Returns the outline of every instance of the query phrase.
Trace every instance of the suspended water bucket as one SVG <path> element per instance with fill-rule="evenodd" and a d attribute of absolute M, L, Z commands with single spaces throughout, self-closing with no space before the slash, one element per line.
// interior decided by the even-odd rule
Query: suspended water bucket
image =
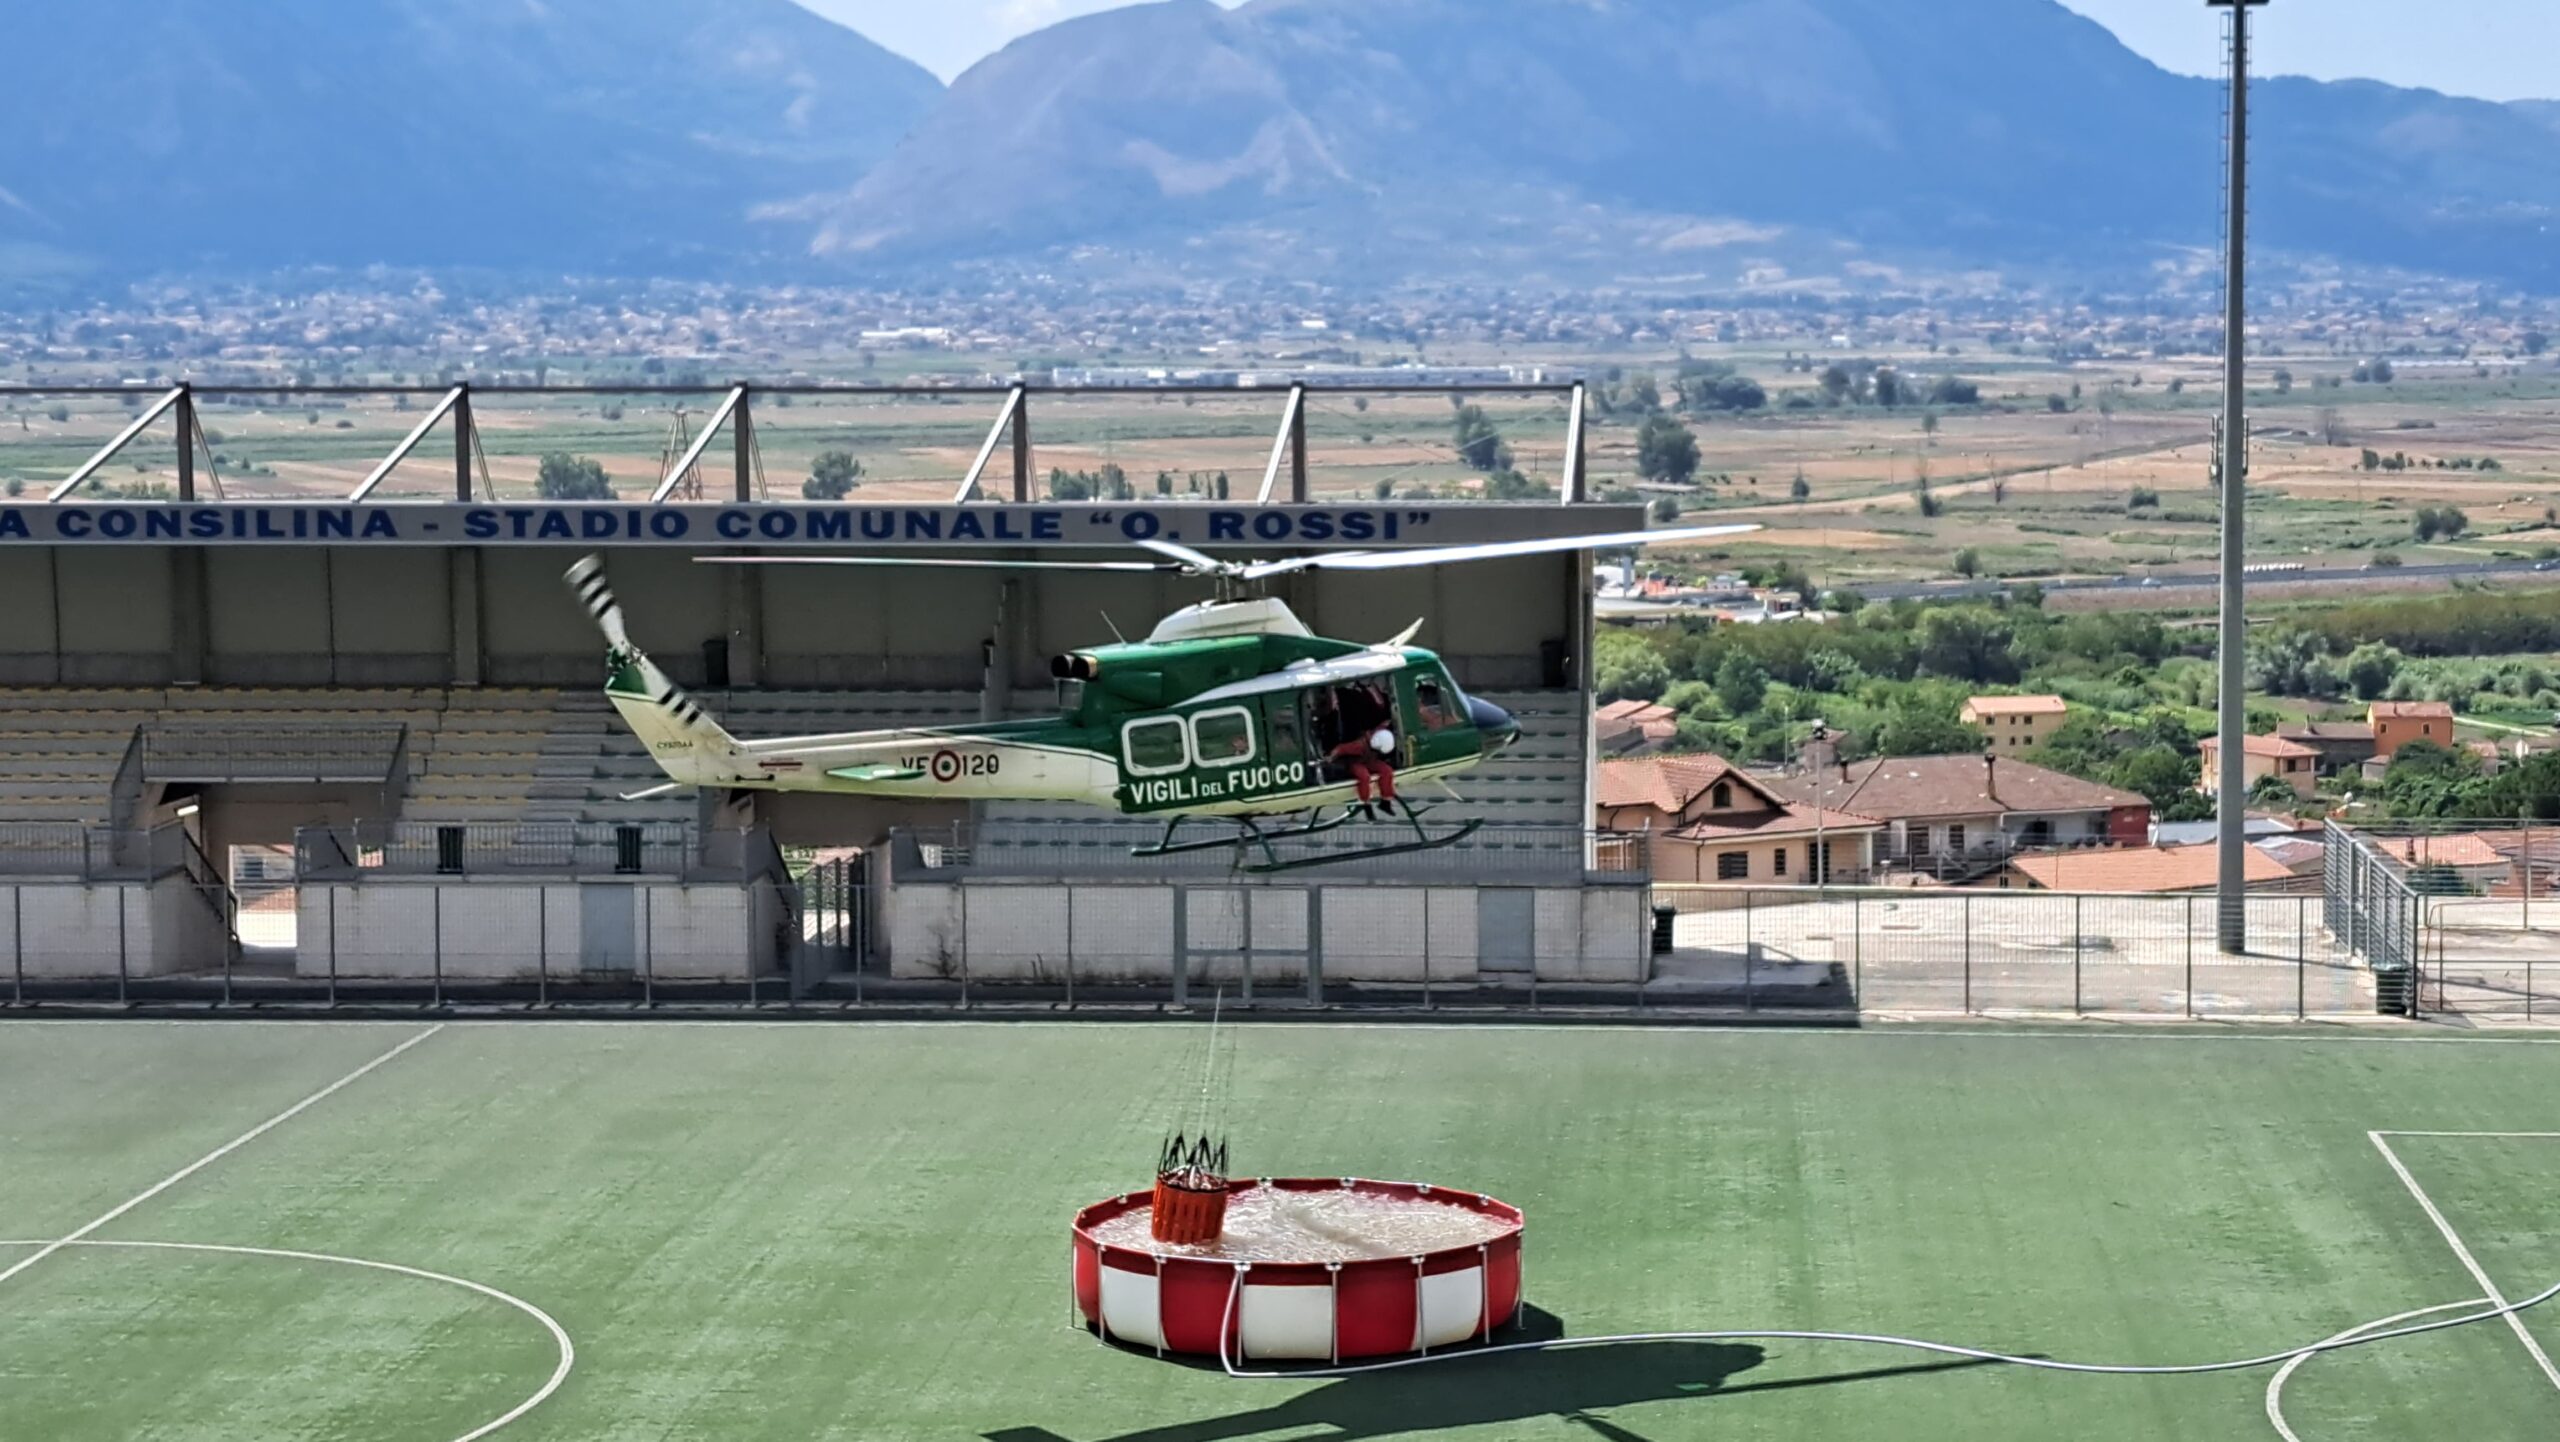
<path fill-rule="evenodd" d="M 1486 1339 L 1517 1322 L 1523 1306 L 1520 1211 L 1491 1197 L 1415 1183 L 1296 1178 L 1232 1182 L 1220 1196 L 1224 1227 L 1208 1242 L 1178 1243 L 1155 1237 L 1162 1186 L 1099 1202 L 1078 1212 L 1073 1223 L 1075 1301 L 1082 1320 L 1108 1340 L 1162 1353 L 1329 1362 L 1404 1354 Z M 1177 1194 L 1174 1207 L 1207 1205 Z"/>

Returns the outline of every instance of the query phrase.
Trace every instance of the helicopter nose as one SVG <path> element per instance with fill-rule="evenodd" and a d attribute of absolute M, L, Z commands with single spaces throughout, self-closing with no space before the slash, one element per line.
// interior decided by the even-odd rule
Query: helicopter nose
<path fill-rule="evenodd" d="M 1520 729 L 1516 719 L 1502 708 L 1480 698 L 1467 697 L 1470 722 L 1479 733 L 1482 750 L 1488 755 L 1508 747 L 1519 739 Z"/>

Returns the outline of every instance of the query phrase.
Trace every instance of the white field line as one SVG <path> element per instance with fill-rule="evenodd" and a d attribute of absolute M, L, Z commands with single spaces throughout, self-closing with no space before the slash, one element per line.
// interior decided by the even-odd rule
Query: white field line
<path fill-rule="evenodd" d="M 2283 1414 L 2281 1400 L 2284 1387 L 2301 1367 L 2320 1353 L 2304 1352 L 2290 1358 L 2270 1377 L 2264 1399 L 2267 1418 L 2284 1442 L 2303 1442 Z M 2428 1316 L 2491 1304 L 2477 1298 L 2460 1302 L 2435 1305 L 2360 1324 L 2324 1340 L 2321 1346 L 2332 1346 L 2368 1333 L 2381 1331 Z"/>
<path fill-rule="evenodd" d="M 384 1065 L 443 1029 L 440 1023 L 412 1035 L 385 1052 L 75 1230 L 0 1271 L 1 1285 L 65 1247 L 86 1237 Z"/>
<path fill-rule="evenodd" d="M 2508 1300 L 2391 1147 L 2384 1134 L 2374 1130 L 2367 1135 L 2466 1269 L 2494 1306 L 2505 1307 Z M 2560 1388 L 2560 1369 L 2516 1314 L 2510 1313 L 2503 1319 L 2556 1390 Z"/>
<path fill-rule="evenodd" d="M 1251 1018 L 1228 1018 L 1227 1026 L 1358 1031 L 1511 1031 L 1549 1033 L 1597 1031 L 1845 1041 L 1902 1038 L 2195 1042 L 2309 1045 L 2507 1046 L 2560 1047 L 2560 1034 L 2539 1036 L 2518 1033 L 2555 1030 L 2547 1026 L 2430 1031 L 2425 1034 L 2381 1034 L 2389 1024 L 2377 1023 L 2368 1035 L 2329 1030 L 2289 1032 L 2242 1028 L 2332 1028 L 2363 1023 L 2295 1022 L 2282 1017 L 2250 1022 L 2166 1019 L 2134 1023 L 2094 1019 L 2079 1029 L 2026 1029 L 1990 1022 L 1977 1026 L 1922 1026 L 1885 1016 L 1865 1027 L 1751 1027 L 1706 1023 L 1626 1025 L 1602 1021 L 1493 1022 L 1466 1017 L 1444 1022 L 1372 1021 L 1327 1018 L 1322 1023 L 1257 1021 Z M 708 1028 L 823 1031 L 842 1028 L 927 1029 L 1139 1029 L 1182 1025 L 1179 1020 L 1053 1019 L 1044 1017 L 923 1019 L 831 1013 L 815 1007 L 801 1020 L 734 1018 L 513 1017 L 461 1020 L 438 1025 L 507 1029 Z M 0 1027 L 227 1027 L 396 1026 L 408 1023 L 240 1017 L 33 1017 L 0 1019 Z"/>
<path fill-rule="evenodd" d="M 2543 1139 L 2560 1140 L 2560 1131 L 2397 1130 L 2382 1130 L 2371 1134 L 2380 1137 L 2518 1139 Z"/>
<path fill-rule="evenodd" d="M 361 1268 L 450 1285 L 499 1301 L 532 1318 L 549 1333 L 557 1353 L 556 1365 L 546 1381 L 533 1394 L 494 1419 L 462 1435 L 456 1442 L 477 1442 L 532 1411 L 560 1388 L 575 1365 L 575 1346 L 563 1327 L 547 1311 L 524 1299 L 470 1279 L 400 1264 L 332 1254 L 274 1248 L 154 1241 L 80 1240 L 51 1243 L 51 1247 L 115 1248 L 187 1252 L 317 1262 Z M 49 1244 L 31 1241 L 0 1241 L 0 1247 L 44 1246 Z"/>

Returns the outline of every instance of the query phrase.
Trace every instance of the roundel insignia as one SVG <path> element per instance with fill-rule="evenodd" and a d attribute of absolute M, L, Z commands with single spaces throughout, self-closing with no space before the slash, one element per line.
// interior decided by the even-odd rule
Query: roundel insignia
<path fill-rule="evenodd" d="M 933 780 L 946 783 L 957 779 L 962 769 L 960 758 L 956 752 L 947 749 L 935 752 L 929 761 L 930 773 Z"/>

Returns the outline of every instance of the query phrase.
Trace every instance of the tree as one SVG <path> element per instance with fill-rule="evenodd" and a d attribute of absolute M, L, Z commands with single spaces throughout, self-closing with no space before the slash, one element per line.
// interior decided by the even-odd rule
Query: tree
<path fill-rule="evenodd" d="M 2094 774 L 2073 769 L 2074 773 L 2148 798 L 2160 819 L 2189 819 L 2198 811 L 2210 815 L 2210 807 L 2198 793 L 2199 767 L 2197 759 L 2164 744 L 2150 744 L 2130 750 L 2101 763 Z"/>
<path fill-rule="evenodd" d="M 2539 357 L 2548 350 L 2550 342 L 2548 335 L 2540 330 L 2526 331 L 2521 338 L 2521 343 L 2526 356 Z"/>
<path fill-rule="evenodd" d="M 2295 377 L 2289 369 L 2279 368 L 2273 374 L 2273 381 L 2278 394 L 2289 394 L 2294 387 Z"/>
<path fill-rule="evenodd" d="M 1488 500 L 1511 501 L 1550 499 L 1557 494 L 1552 486 L 1533 480 L 1508 465 L 1488 475 L 1483 485 L 1483 497 Z"/>
<path fill-rule="evenodd" d="M 1928 397 L 1931 404 L 1966 406 L 1980 404 L 1980 393 L 1978 383 L 1959 376 L 1945 376 L 1935 380 Z"/>
<path fill-rule="evenodd" d="M 2057 414 L 2067 413 L 2070 408 L 2070 404 L 2067 398 L 2057 392 L 2047 395 L 2046 402 L 2049 413 Z"/>
<path fill-rule="evenodd" d="M 2343 671 L 2345 681 L 2358 699 L 2373 700 L 2386 696 L 2405 659 L 2400 651 L 2385 642 L 2367 642 L 2356 647 L 2346 659 Z"/>
<path fill-rule="evenodd" d="M 1976 683 L 2005 684 L 2017 681 L 2022 671 L 2015 652 L 2013 627 L 1995 613 L 1980 607 L 1941 607 L 1925 611 L 1916 630 L 1914 659 L 1919 671 Z"/>
<path fill-rule="evenodd" d="M 1979 574 L 1980 564 L 1978 553 L 1974 548 L 1966 547 L 1957 551 L 1953 559 L 1953 570 L 1959 577 L 1972 578 Z"/>
<path fill-rule="evenodd" d="M 2394 752 L 2379 789 L 2385 803 L 2397 818 L 2462 814 L 2469 799 L 2467 793 L 2479 776 L 2480 764 L 2474 755 L 2424 740 L 2407 742 Z"/>
<path fill-rule="evenodd" d="M 1799 467 L 1790 485 L 1790 498 L 1800 503 L 1810 498 L 1811 489 L 1808 480 L 1801 467 Z"/>
<path fill-rule="evenodd" d="M 1686 426 L 1666 415 L 1655 414 L 1647 419 L 1638 434 L 1638 465 L 1640 474 L 1647 479 L 1669 484 L 1686 485 L 1691 483 L 1698 469 L 1700 452 L 1694 435 Z"/>
<path fill-rule="evenodd" d="M 2274 695 L 2313 697 L 2334 697 L 2344 688 L 2329 658 L 2325 636 L 2299 626 L 2278 625 L 2250 635 L 2245 667 L 2251 688 Z"/>
<path fill-rule="evenodd" d="M 1454 419 L 1453 443 L 1464 463 L 1474 470 L 1488 473 L 1510 468 L 1513 462 L 1512 452 L 1482 408 L 1471 403 L 1459 406 Z"/>
<path fill-rule="evenodd" d="M 1684 408 L 1692 412 L 1717 411 L 1745 411 L 1761 409 L 1766 403 L 1766 391 L 1758 382 L 1736 374 L 1710 372 L 1685 373 L 1680 380 Z"/>
<path fill-rule="evenodd" d="M 1818 379 L 1822 390 L 1832 403 L 1838 404 L 1850 394 L 1855 384 L 1855 378 L 1843 364 L 1835 363 L 1823 369 Z"/>
<path fill-rule="evenodd" d="M 1155 491 L 1157 495 L 1169 497 L 1173 494 L 1173 479 L 1169 471 L 1159 469 L 1155 479 Z M 1385 494 L 1379 499 L 1386 499 Z"/>
<path fill-rule="evenodd" d="M 2359 462 L 2360 468 L 2368 473 L 2381 469 L 2383 460 L 2377 451 L 2371 448 L 2364 448 L 2361 452 Z"/>
<path fill-rule="evenodd" d="M 545 501 L 614 500 L 615 493 L 607 473 L 599 462 L 591 458 L 550 451 L 539 459 L 536 494 Z"/>
<path fill-rule="evenodd" d="M 2247 795 L 2248 803 L 2256 806 L 2276 808 L 2289 808 L 2300 803 L 2301 798 L 2290 781 L 2279 775 L 2270 774 L 2260 777 L 2251 783 Z"/>
<path fill-rule="evenodd" d="M 862 463 L 847 451 L 833 450 L 820 454 L 813 463 L 811 475 L 803 482 L 802 491 L 805 498 L 815 500 L 840 500 L 854 488 L 863 473 Z"/>
<path fill-rule="evenodd" d="M 1957 720 L 1952 710 L 1906 700 L 1895 705 L 1877 729 L 1873 746 L 1877 755 L 1892 756 L 1943 755 L 1980 752 L 1986 743 L 1983 733 Z"/>
<path fill-rule="evenodd" d="M 2422 543 L 2432 541 L 2439 537 L 2450 538 L 2458 536 L 2468 529 L 2468 516 L 2458 508 L 2451 506 L 2439 507 L 2423 507 L 2413 514 L 2412 529 L 2417 539 Z"/>
<path fill-rule="evenodd" d="M 1924 467 L 1915 478 L 1913 492 L 1921 515 L 1925 518 L 1935 518 L 1942 512 L 1943 504 L 1933 495 L 1930 479 Z"/>
<path fill-rule="evenodd" d="M 1727 714 L 1737 718 L 1746 717 L 1759 710 L 1766 697 L 1770 676 L 1766 666 L 1755 657 L 1745 652 L 1735 651 L 1725 656 L 1716 669 L 1713 679 L 1715 695 Z"/>
<path fill-rule="evenodd" d="M 1934 438 L 1940 429 L 1940 419 L 1934 412 L 1924 414 L 1921 428 L 1925 437 Z"/>
<path fill-rule="evenodd" d="M 1650 506 L 1650 516 L 1655 523 L 1668 526 L 1680 519 L 1681 511 L 1678 499 L 1671 496 L 1660 496 Z"/>
<path fill-rule="evenodd" d="M 1897 372 L 1888 366 L 1874 372 L 1872 379 L 1874 397 L 1877 404 L 1891 409 L 1901 404 L 1904 398 L 1904 388 Z"/>
<path fill-rule="evenodd" d="M 1602 698 L 1651 700 L 1660 696 L 1672 681 L 1671 671 L 1662 654 L 1645 638 L 1632 631 L 1612 626 L 1599 629 L 1593 650 L 1594 685 Z"/>

